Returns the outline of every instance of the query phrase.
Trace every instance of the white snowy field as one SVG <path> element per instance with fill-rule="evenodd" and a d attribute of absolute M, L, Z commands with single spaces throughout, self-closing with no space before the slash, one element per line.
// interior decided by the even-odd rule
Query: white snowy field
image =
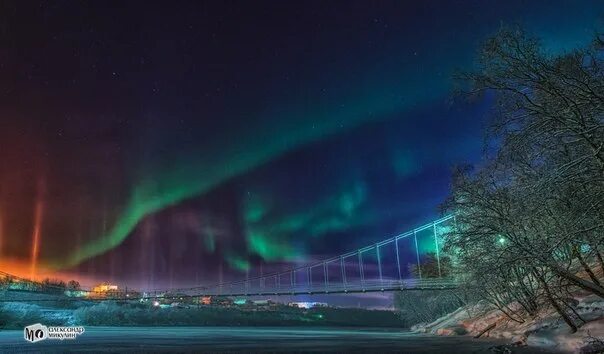
<path fill-rule="evenodd" d="M 577 312 L 585 322 L 576 333 L 571 333 L 568 327 L 553 310 L 543 312 L 536 318 L 531 321 L 520 323 L 509 320 L 498 310 L 492 308 L 484 303 L 461 308 L 428 324 L 422 324 L 414 327 L 413 331 L 447 336 L 456 335 L 476 335 L 494 323 L 495 327 L 484 334 L 484 337 L 505 339 L 517 345 L 525 345 L 571 353 L 587 354 L 604 352 L 604 345 L 598 341 L 604 341 L 604 300 L 596 295 L 582 296 L 578 295 L 574 298 L 578 301 L 576 308 Z"/>

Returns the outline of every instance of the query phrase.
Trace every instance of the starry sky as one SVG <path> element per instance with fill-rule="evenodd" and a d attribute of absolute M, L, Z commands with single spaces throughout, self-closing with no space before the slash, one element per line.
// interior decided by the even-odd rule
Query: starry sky
<path fill-rule="evenodd" d="M 0 269 L 28 274 L 35 262 L 35 277 L 47 272 L 69 272 L 95 279 L 132 282 L 145 286 L 196 284 L 244 276 L 262 266 L 273 269 L 332 255 L 384 238 L 440 216 L 437 208 L 449 191 L 451 166 L 461 162 L 480 162 L 483 129 L 491 106 L 489 97 L 469 102 L 452 96 L 453 72 L 473 68 L 479 43 L 503 25 L 521 25 L 541 39 L 550 54 L 585 45 L 603 21 L 604 4 L 597 1 L 442 1 L 202 1 L 0 2 Z"/>

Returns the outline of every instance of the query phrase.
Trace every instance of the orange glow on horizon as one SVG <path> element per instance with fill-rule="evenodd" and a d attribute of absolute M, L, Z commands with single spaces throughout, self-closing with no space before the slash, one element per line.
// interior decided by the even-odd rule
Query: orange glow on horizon
<path fill-rule="evenodd" d="M 0 258 L 0 271 L 2 271 L 18 277 L 29 279 L 37 281 L 41 281 L 45 278 L 62 280 L 66 282 L 70 280 L 76 280 L 80 282 L 83 287 L 90 287 L 99 282 L 99 279 L 65 271 L 57 271 L 52 269 L 49 265 L 39 262 L 36 266 L 36 274 L 35 278 L 30 278 L 31 272 L 31 262 L 28 260 L 13 258 Z"/>

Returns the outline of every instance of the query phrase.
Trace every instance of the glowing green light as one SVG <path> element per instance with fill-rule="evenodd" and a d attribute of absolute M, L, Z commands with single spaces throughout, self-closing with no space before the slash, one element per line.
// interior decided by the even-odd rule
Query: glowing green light
<path fill-rule="evenodd" d="M 359 179 L 343 181 L 340 186 L 334 188 L 334 192 L 317 198 L 310 203 L 291 208 L 289 200 L 279 198 L 279 196 L 256 192 L 250 193 L 244 205 L 244 218 L 246 229 L 246 239 L 249 253 L 261 256 L 266 261 L 283 260 L 291 260 L 303 255 L 303 249 L 292 246 L 294 237 L 298 235 L 305 237 L 319 237 L 329 232 L 345 230 L 365 222 L 372 216 L 367 214 L 363 208 L 367 198 L 367 193 L 364 181 Z"/>
<path fill-rule="evenodd" d="M 243 258 L 243 257 L 233 254 L 227 254 L 225 257 L 227 262 L 231 268 L 232 268 L 239 271 L 246 271 L 250 269 L 250 264 L 248 260 Z"/>
<path fill-rule="evenodd" d="M 248 248 L 259 255 L 264 259 L 270 261 L 284 259 L 292 259 L 298 254 L 293 247 L 275 235 L 271 235 L 252 232 L 248 236 Z"/>
<path fill-rule="evenodd" d="M 208 120 L 228 118 L 239 113 L 245 120 L 233 118 L 232 122 L 243 122 L 240 127 L 234 126 L 224 131 L 217 131 L 214 138 L 204 142 L 203 146 L 193 151 L 161 151 L 162 160 L 154 158 L 151 166 L 139 166 L 139 173 L 133 178 L 129 195 L 119 204 L 119 214 L 102 235 L 91 235 L 90 241 L 80 247 L 72 249 L 70 254 L 55 260 L 57 267 L 69 267 L 119 246 L 146 216 L 185 200 L 205 193 L 227 180 L 245 173 L 294 149 L 376 120 L 400 117 L 402 113 L 426 103 L 430 103 L 448 93 L 448 80 L 443 80 L 452 69 L 471 65 L 476 38 L 492 30 L 482 31 L 473 36 L 458 38 L 453 52 L 446 46 L 439 46 L 440 35 L 425 42 L 425 48 L 442 48 L 429 57 L 424 57 L 413 65 L 401 65 L 409 60 L 408 50 L 391 50 L 379 61 L 379 65 L 350 65 L 325 66 L 329 71 L 309 72 L 308 81 L 324 80 L 328 87 L 316 95 L 304 86 L 302 95 L 286 90 L 257 104 L 262 110 L 256 112 L 252 109 L 228 112 L 225 117 L 208 117 Z M 354 194 L 341 200 L 343 213 L 321 223 L 300 211 L 298 219 L 291 219 L 294 230 L 305 230 L 303 225 L 317 225 L 312 232 L 321 233 L 350 226 L 359 197 Z M 264 222 L 265 210 L 255 209 L 249 213 L 249 221 L 254 229 L 248 242 L 257 253 L 271 254 L 282 251 L 269 244 L 279 240 L 279 248 L 286 231 L 270 232 Z M 591 23 L 591 19 L 581 19 L 581 26 L 556 26 L 557 34 L 538 32 L 537 37 L 544 37 L 546 43 L 558 51 L 586 43 L 584 31 L 586 21 Z M 400 177 L 409 174 L 418 166 L 413 156 L 403 152 L 395 157 L 394 166 Z M 208 238 L 205 245 L 211 252 L 215 247 L 213 239 Z M 158 152 L 150 148 L 146 152 L 150 157 Z M 237 102 L 228 101 L 225 106 L 237 106 Z M 431 70 L 417 70 L 418 65 Z M 334 92 L 338 95 L 327 95 L 323 92 Z M 559 34 L 565 34 L 562 42 Z"/>
<path fill-rule="evenodd" d="M 255 125 L 255 131 L 241 130 L 228 131 L 219 144 L 215 144 L 198 151 L 193 151 L 156 162 L 142 173 L 143 177 L 136 182 L 129 199 L 125 204 L 119 216 L 107 233 L 76 249 L 67 257 L 56 261 L 55 266 L 61 268 L 74 266 L 85 260 L 105 252 L 120 245 L 144 217 L 193 197 L 204 194 L 224 181 L 247 172 L 278 157 L 291 150 L 354 127 L 366 122 L 386 118 L 397 112 L 405 111 L 412 102 L 424 101 L 435 96 L 434 90 L 415 91 L 414 99 L 404 100 L 391 92 L 407 92 L 408 86 L 394 88 L 390 85 L 387 89 L 346 97 L 347 104 L 333 106 L 328 104 L 320 105 L 309 110 L 307 102 L 294 102 L 278 107 L 267 113 L 270 117 Z M 256 209 L 249 215 L 250 221 L 262 218 L 264 210 Z M 351 198 L 343 201 L 345 208 L 352 208 L 358 196 L 354 194 Z M 272 253 L 271 246 L 263 244 L 254 242 L 262 248 L 259 252 Z M 222 141 L 229 141 L 234 143 L 226 146 Z M 288 132 L 287 136 L 274 132 Z M 346 120 L 346 126 L 341 125 L 342 120 Z"/>

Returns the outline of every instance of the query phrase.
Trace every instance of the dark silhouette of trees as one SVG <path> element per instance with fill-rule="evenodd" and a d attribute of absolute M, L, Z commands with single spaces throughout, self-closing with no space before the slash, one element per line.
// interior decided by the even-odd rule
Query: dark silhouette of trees
<path fill-rule="evenodd" d="M 67 290 L 74 291 L 76 291 L 81 290 L 81 286 L 79 282 L 75 280 L 70 280 L 67 284 Z"/>
<path fill-rule="evenodd" d="M 55 279 L 51 279 L 47 278 L 43 280 L 42 280 L 41 284 L 42 288 L 42 291 L 50 293 L 63 293 L 66 289 L 67 286 L 65 282 L 61 280 Z"/>

